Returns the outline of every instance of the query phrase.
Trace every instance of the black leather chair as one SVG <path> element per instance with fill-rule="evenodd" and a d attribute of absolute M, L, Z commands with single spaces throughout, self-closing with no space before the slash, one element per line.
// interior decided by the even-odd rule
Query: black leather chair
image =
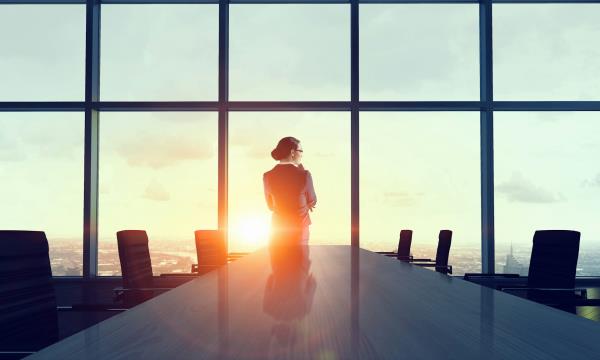
<path fill-rule="evenodd" d="M 3 357 L 7 358 L 6 352 L 13 352 L 15 358 L 41 349 L 59 340 L 57 306 L 52 280 L 48 249 L 48 243 L 44 232 L 36 231 L 0 231 L 0 349 Z"/>
<path fill-rule="evenodd" d="M 412 240 L 412 230 L 405 229 L 400 231 L 399 239 L 398 243 L 397 252 L 390 252 L 380 251 L 376 253 L 378 253 L 389 257 L 393 257 L 399 260 L 404 261 L 412 261 L 412 256 L 410 252 Z"/>
<path fill-rule="evenodd" d="M 586 289 L 575 289 L 576 272 L 580 241 L 580 233 L 576 231 L 564 230 L 537 230 L 534 235 L 528 275 L 525 286 L 500 286 L 496 288 L 537 302 L 571 311 L 576 304 L 586 305 Z M 511 278 L 516 279 L 521 277 L 517 274 L 480 274 L 466 273 L 463 278 L 470 281 L 485 278 Z"/>
<path fill-rule="evenodd" d="M 227 250 L 225 240 L 222 232 L 218 230 L 197 230 L 194 232 L 198 264 L 192 264 L 192 273 L 200 275 L 212 270 L 220 266 L 236 260 L 248 254 L 245 252 L 236 252 L 228 253 Z"/>
<path fill-rule="evenodd" d="M 198 263 L 192 265 L 192 272 L 203 274 L 227 263 L 227 254 L 224 239 L 221 232 L 217 230 L 197 230 L 194 232 L 195 236 L 195 241 Z"/>
<path fill-rule="evenodd" d="M 410 253 L 411 246 L 412 240 L 412 230 L 408 230 L 404 229 L 406 230 L 401 230 L 399 237 L 398 247 L 396 257 L 398 260 L 405 261 L 412 261 L 413 257 Z"/>
<path fill-rule="evenodd" d="M 452 266 L 448 264 L 449 254 L 451 246 L 452 236 L 452 230 L 440 230 L 439 235 L 438 244 L 435 259 L 412 259 L 411 263 L 418 266 L 427 267 L 432 267 L 438 272 L 445 274 L 452 274 Z"/>
<path fill-rule="evenodd" d="M 117 232 L 118 249 L 123 282 L 123 287 L 114 289 L 116 301 L 121 301 L 125 307 L 131 307 L 148 300 L 162 292 L 170 290 L 172 288 L 160 288 L 154 286 L 154 281 L 146 231 L 142 230 L 125 230 Z"/>
<path fill-rule="evenodd" d="M 59 340 L 60 335 L 58 317 L 58 312 L 85 311 L 124 311 L 112 306 L 101 304 L 77 304 L 70 306 L 58 306 L 53 285 L 48 243 L 45 233 L 40 231 L 28 231 L 0 230 L 0 359 L 18 359 L 37 351 Z"/>

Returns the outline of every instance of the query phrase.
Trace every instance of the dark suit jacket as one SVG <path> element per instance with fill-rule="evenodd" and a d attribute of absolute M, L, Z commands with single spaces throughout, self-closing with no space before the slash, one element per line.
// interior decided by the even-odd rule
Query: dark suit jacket
<path fill-rule="evenodd" d="M 306 227 L 311 224 L 309 210 L 316 205 L 316 196 L 310 172 L 306 170 L 301 166 L 296 167 L 292 164 L 278 164 L 274 168 L 263 175 L 264 190 L 266 201 L 268 206 L 273 212 L 273 222 L 289 226 Z"/>

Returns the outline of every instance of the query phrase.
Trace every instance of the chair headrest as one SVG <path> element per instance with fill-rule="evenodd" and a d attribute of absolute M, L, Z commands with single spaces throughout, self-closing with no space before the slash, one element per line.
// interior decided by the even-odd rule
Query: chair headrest
<path fill-rule="evenodd" d="M 40 231 L 3 230 L 0 230 L 0 257 L 12 257 L 36 255 L 43 255 L 48 254 L 48 244 L 46 236 L 44 232 Z"/>
<path fill-rule="evenodd" d="M 148 244 L 148 237 L 146 231 L 142 230 L 123 230 L 117 232 L 117 239 L 119 245 L 143 245 Z"/>

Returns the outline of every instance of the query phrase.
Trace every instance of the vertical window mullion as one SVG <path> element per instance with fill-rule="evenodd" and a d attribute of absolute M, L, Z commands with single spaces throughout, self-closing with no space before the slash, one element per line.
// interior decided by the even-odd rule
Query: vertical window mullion
<path fill-rule="evenodd" d="M 493 86 L 492 53 L 492 0 L 481 0 L 479 6 L 480 64 L 480 100 L 483 106 L 480 115 L 481 184 L 481 230 L 482 236 L 481 241 L 482 273 L 495 273 L 494 204 L 494 178 L 493 145 Z"/>
<path fill-rule="evenodd" d="M 351 47 L 351 112 L 351 245 L 354 247 L 360 247 L 360 231 L 359 227 L 360 221 L 360 209 L 359 178 L 360 171 L 359 166 L 359 68 L 359 0 L 351 0 L 350 8 L 351 14 Z"/>
<path fill-rule="evenodd" d="M 98 195 L 98 158 L 99 116 L 98 111 L 94 107 L 94 103 L 99 100 L 99 75 L 100 53 L 100 4 L 98 0 L 86 0 L 86 45 L 85 68 L 85 121 L 84 140 L 85 144 L 84 159 L 84 217 L 83 222 L 84 226 L 83 233 L 83 277 L 92 278 L 97 275 L 98 244 L 97 233 Z"/>
<path fill-rule="evenodd" d="M 219 48 L 218 101 L 219 112 L 218 117 L 218 227 L 225 238 L 226 248 L 228 252 L 228 241 L 227 237 L 228 223 L 228 120 L 229 102 L 228 95 L 229 67 L 228 68 L 229 59 L 229 0 L 219 0 Z"/>

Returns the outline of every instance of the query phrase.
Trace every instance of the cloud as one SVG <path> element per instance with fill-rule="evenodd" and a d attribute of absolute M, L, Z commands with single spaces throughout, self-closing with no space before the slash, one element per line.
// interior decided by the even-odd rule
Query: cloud
<path fill-rule="evenodd" d="M 396 192 L 384 192 L 384 201 L 394 206 L 401 207 L 407 207 L 412 206 L 416 204 L 419 198 L 423 196 L 423 193 Z"/>
<path fill-rule="evenodd" d="M 146 188 L 144 193 L 142 197 L 149 200 L 162 202 L 170 200 L 170 195 L 164 187 L 159 183 L 153 180 Z"/>
<path fill-rule="evenodd" d="M 495 188 L 498 192 L 502 194 L 511 202 L 536 203 L 552 203 L 562 201 L 565 199 L 561 194 L 554 194 L 551 192 L 533 184 L 532 182 L 526 179 L 519 173 L 513 173 L 509 180 L 498 185 Z"/>
<path fill-rule="evenodd" d="M 595 177 L 591 179 L 588 179 L 584 180 L 582 185 L 585 187 L 600 187 L 600 172 L 598 173 L 597 173 Z"/>
<path fill-rule="evenodd" d="M 274 148 L 276 144 L 262 144 L 258 142 L 256 137 L 251 133 L 251 130 L 247 129 L 243 129 L 243 131 L 235 133 L 230 139 L 230 146 L 236 146 L 240 147 L 245 148 L 245 152 L 248 157 L 256 159 L 261 159 L 270 158 L 270 151 Z"/>
<path fill-rule="evenodd" d="M 151 167 L 149 168 L 158 169 L 175 165 L 180 162 L 192 160 L 206 160 L 213 157 L 213 150 L 211 145 L 200 140 L 172 137 L 144 136 L 141 138 L 123 143 L 117 148 L 117 153 L 125 158 L 130 166 Z"/>

